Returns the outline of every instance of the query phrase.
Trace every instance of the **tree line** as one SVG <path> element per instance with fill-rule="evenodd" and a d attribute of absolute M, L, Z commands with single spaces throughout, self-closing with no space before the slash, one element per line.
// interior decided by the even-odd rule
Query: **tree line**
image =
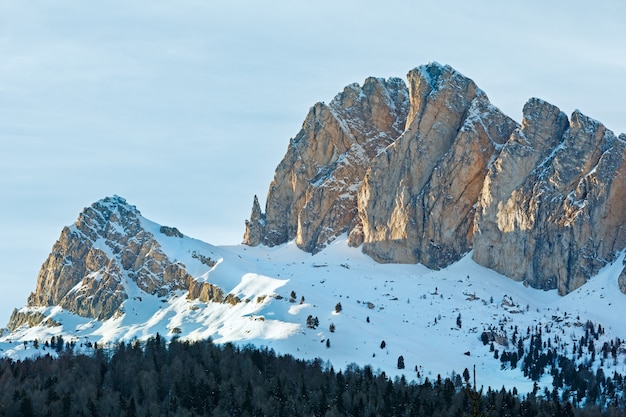
<path fill-rule="evenodd" d="M 228 344 L 220 345 L 208 341 L 190 342 L 173 339 L 168 343 L 158 335 L 142 343 L 121 343 L 110 349 L 95 348 L 92 354 L 79 354 L 70 349 L 63 349 L 56 360 L 49 355 L 21 361 L 0 360 L 0 416 L 243 416 L 276 416 L 280 417 L 319 416 L 415 416 L 452 417 L 486 415 L 494 417 L 515 416 L 535 416 L 580 417 L 601 415 L 624 416 L 622 409 L 611 405 L 601 408 L 594 405 L 580 406 L 554 398 L 540 398 L 534 393 L 524 396 L 517 395 L 516 390 L 488 390 L 479 396 L 467 384 L 459 383 L 459 379 L 426 378 L 419 383 L 407 381 L 404 377 L 392 379 L 367 367 L 352 365 L 339 371 L 318 359 L 300 360 L 288 355 L 277 355 L 273 350 Z"/>
<path fill-rule="evenodd" d="M 549 328 L 544 332 L 541 326 L 526 329 L 525 338 L 515 326 L 513 330 L 509 349 L 499 352 L 491 341 L 490 350 L 494 353 L 494 357 L 502 362 L 502 367 L 512 369 L 519 368 L 525 377 L 535 382 L 547 377 L 552 378 L 552 388 L 545 387 L 542 396 L 563 402 L 570 401 L 576 405 L 585 404 L 595 404 L 602 407 L 612 405 L 617 408 L 626 409 L 626 379 L 618 370 L 623 368 L 619 363 L 619 352 L 623 350 L 623 341 L 619 338 L 608 340 L 600 340 L 600 336 L 605 333 L 601 325 L 596 326 L 590 321 L 586 321 L 584 334 L 579 339 L 566 343 L 562 334 L 550 333 Z M 480 337 L 485 345 L 490 344 L 490 332 L 484 331 Z"/>

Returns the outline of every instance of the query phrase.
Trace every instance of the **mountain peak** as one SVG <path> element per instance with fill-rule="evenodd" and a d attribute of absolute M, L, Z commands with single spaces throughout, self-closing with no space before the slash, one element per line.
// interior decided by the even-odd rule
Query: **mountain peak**
<path fill-rule="evenodd" d="M 197 282 L 187 270 L 191 266 L 197 276 L 211 269 L 217 260 L 217 256 L 204 248 L 188 253 L 178 254 L 185 262 L 168 256 L 162 245 L 168 245 L 168 239 L 187 239 L 176 228 L 157 225 L 142 217 L 139 210 L 121 197 L 115 195 L 97 201 L 82 211 L 74 225 L 64 228 L 39 273 L 36 289 L 28 298 L 28 308 L 14 312 L 8 327 L 12 329 L 43 319 L 36 313 L 40 307 L 59 306 L 80 316 L 103 320 L 124 314 L 124 303 L 131 295 L 138 292 L 163 298 L 175 291 L 193 288 L 197 297 L 208 294 L 219 301 L 222 297 L 220 290 L 207 283 Z"/>
<path fill-rule="evenodd" d="M 91 207 L 98 208 L 106 208 L 110 210 L 120 210 L 120 209 L 133 211 L 140 215 L 139 211 L 135 206 L 128 203 L 126 199 L 118 195 L 115 194 L 111 196 L 107 196 L 93 203 Z"/>
<path fill-rule="evenodd" d="M 100 237 L 108 240 L 112 240 L 113 235 L 118 235 L 118 239 L 121 235 L 136 234 L 141 227 L 139 219 L 141 214 L 135 206 L 128 203 L 124 198 L 115 195 L 111 197 L 106 197 L 95 202 L 90 206 L 85 208 L 80 214 L 71 231 L 83 234 L 93 242 Z"/>
<path fill-rule="evenodd" d="M 492 105 L 484 92 L 470 79 L 450 66 L 433 62 L 410 69 L 407 75 L 408 87 L 399 79 L 367 78 L 363 86 L 353 82 L 334 98 L 329 106 L 316 105 L 277 168 L 269 193 L 264 214 L 255 202 L 243 243 L 274 246 L 294 239 L 299 248 L 315 253 L 341 234 L 348 233 L 351 246 L 362 246 L 363 252 L 380 262 L 421 263 L 433 269 L 447 267 L 472 249 L 475 260 L 508 276 L 546 290 L 556 288 L 563 294 L 575 290 L 626 246 L 626 214 L 621 210 L 626 164 L 620 149 L 624 146 L 605 126 L 575 110 L 570 119 L 557 107 L 539 98 L 530 98 L 524 107 L 521 126 Z"/>
<path fill-rule="evenodd" d="M 434 62 L 411 70 L 407 75 L 411 107 L 404 132 L 371 162 L 359 191 L 359 216 L 362 233 L 353 232 L 354 244 L 363 243 L 363 251 L 379 262 L 421 263 L 431 268 L 442 268 L 456 261 L 471 249 L 472 228 L 475 207 L 487 168 L 497 150 L 518 125 L 491 104 L 486 96 L 473 81 L 451 68 Z"/>

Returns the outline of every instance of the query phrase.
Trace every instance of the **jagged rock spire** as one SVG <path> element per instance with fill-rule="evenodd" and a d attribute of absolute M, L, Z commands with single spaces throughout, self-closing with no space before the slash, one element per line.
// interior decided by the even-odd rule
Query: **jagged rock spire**
<path fill-rule="evenodd" d="M 431 268 L 444 267 L 460 259 L 471 247 L 474 210 L 488 166 L 499 146 L 504 143 L 517 124 L 490 103 L 485 93 L 477 87 L 473 81 L 448 66 L 433 63 L 413 69 L 408 75 L 411 103 L 406 129 L 400 137 L 373 160 L 359 192 L 359 214 L 363 231 L 363 251 L 379 262 L 421 263 Z"/>
<path fill-rule="evenodd" d="M 250 220 L 246 220 L 245 225 L 245 232 L 243 242 L 250 246 L 256 246 L 260 244 L 263 238 L 265 221 L 265 217 L 261 210 L 257 195 L 255 195 L 254 198 Z"/>
<path fill-rule="evenodd" d="M 554 106 L 537 99 L 532 99 L 525 105 L 523 126 L 513 134 L 491 167 L 483 188 L 476 219 L 473 256 L 476 261 L 514 279 L 524 281 L 534 287 L 546 289 L 558 289 L 560 294 L 565 294 L 581 286 L 602 267 L 611 262 L 626 245 L 626 144 L 623 134 L 619 139 L 600 123 L 575 110 L 570 120 Z"/>
<path fill-rule="evenodd" d="M 599 123 L 577 111 L 569 119 L 558 108 L 539 99 L 531 99 L 524 107 L 521 127 L 493 106 L 473 81 L 448 66 L 431 62 L 408 72 L 408 89 L 401 80 L 368 78 L 362 87 L 352 83 L 328 105 L 318 103 L 311 109 L 298 135 L 290 141 L 287 153 L 275 172 L 263 214 L 255 198 L 251 219 L 246 224 L 245 244 L 277 245 L 294 239 L 300 248 L 315 253 L 340 234 L 348 232 L 350 245 L 363 247 L 363 251 L 379 262 L 418 262 L 432 268 L 446 267 L 472 250 L 475 261 L 538 288 L 557 288 L 563 294 L 575 289 L 626 246 L 626 199 L 625 136 L 618 138 Z"/>
<path fill-rule="evenodd" d="M 357 213 L 357 191 L 372 158 L 399 136 L 404 128 L 409 105 L 407 88 L 403 81 L 397 78 L 367 78 L 362 86 L 354 84 L 349 85 L 328 104 L 318 103 L 311 108 L 299 133 L 290 141 L 287 153 L 277 168 L 268 193 L 263 224 L 258 223 L 258 213 L 253 206 L 253 217 L 247 223 L 244 243 L 251 245 L 262 243 L 269 246 L 281 244 L 294 239 L 299 247 L 310 252 L 317 252 L 337 236 L 348 231 Z M 258 234 L 262 230 L 260 240 Z"/>

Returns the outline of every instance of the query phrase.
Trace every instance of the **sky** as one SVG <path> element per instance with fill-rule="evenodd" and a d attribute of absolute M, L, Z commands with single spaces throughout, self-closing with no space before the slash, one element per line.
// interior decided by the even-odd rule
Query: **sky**
<path fill-rule="evenodd" d="M 119 194 L 156 223 L 174 226 L 186 234 L 217 245 L 240 243 L 255 193 L 263 203 L 275 169 L 300 128 L 309 108 L 318 101 L 328 102 L 349 83 L 362 83 L 367 76 L 404 78 L 409 69 L 433 61 L 448 64 L 475 81 L 487 93 L 492 103 L 519 122 L 524 103 L 531 97 L 542 98 L 569 114 L 576 109 L 602 122 L 617 134 L 626 131 L 626 30 L 624 26 L 625 1 L 511 2 L 486 1 L 335 0 L 266 2 L 247 0 L 223 2 L 187 0 L 172 2 L 153 0 L 87 2 L 80 0 L 42 1 L 3 0 L 0 4 L 0 288 L 0 328 L 6 323 L 13 308 L 25 305 L 28 294 L 34 290 L 38 272 L 64 226 L 72 224 L 83 208 L 108 195 Z"/>

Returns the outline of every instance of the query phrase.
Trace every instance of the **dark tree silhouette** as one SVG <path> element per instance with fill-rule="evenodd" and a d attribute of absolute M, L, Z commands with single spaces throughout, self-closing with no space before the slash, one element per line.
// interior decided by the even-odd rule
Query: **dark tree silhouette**
<path fill-rule="evenodd" d="M 405 365 L 404 358 L 402 355 L 400 355 L 397 360 L 397 368 L 400 369 L 405 369 Z"/>

